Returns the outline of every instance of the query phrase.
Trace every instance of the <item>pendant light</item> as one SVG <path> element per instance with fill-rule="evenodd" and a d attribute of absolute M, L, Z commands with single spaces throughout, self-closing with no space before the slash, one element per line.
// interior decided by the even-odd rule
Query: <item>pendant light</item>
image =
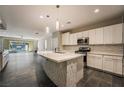
<path fill-rule="evenodd" d="M 56 21 L 56 31 L 59 31 L 60 30 L 60 26 L 59 17 L 59 10 L 60 6 L 58 5 L 56 5 L 57 10 L 58 14 L 58 17 Z"/>

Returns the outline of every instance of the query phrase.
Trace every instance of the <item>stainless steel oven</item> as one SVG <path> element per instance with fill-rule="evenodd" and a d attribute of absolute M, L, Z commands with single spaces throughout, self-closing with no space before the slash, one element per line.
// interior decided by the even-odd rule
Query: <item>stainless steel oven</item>
<path fill-rule="evenodd" d="M 77 44 L 80 45 L 88 45 L 89 43 L 89 37 L 85 37 L 77 39 Z"/>

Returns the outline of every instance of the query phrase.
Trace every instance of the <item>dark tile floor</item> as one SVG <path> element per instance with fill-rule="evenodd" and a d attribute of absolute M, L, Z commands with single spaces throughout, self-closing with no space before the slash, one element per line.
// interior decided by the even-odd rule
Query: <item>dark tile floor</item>
<path fill-rule="evenodd" d="M 100 71 L 95 70 L 88 68 L 83 69 L 85 70 L 84 73 L 84 78 L 80 80 L 78 84 L 76 85 L 80 87 L 82 86 L 83 88 L 83 86 L 86 87 L 124 87 L 124 78 L 113 75 Z"/>
<path fill-rule="evenodd" d="M 56 87 L 56 85 L 47 77 L 42 68 L 41 62 L 43 61 L 41 57 L 36 54 L 30 53 L 12 53 L 14 54 L 10 54 L 9 63 L 8 63 L 6 68 L 0 73 L 0 87 Z M 79 87 L 113 87 L 119 87 L 124 86 L 124 78 L 118 77 L 113 75 L 98 71 L 87 68 L 85 68 L 84 73 L 84 78 L 80 80 L 78 84 L 76 85 Z"/>

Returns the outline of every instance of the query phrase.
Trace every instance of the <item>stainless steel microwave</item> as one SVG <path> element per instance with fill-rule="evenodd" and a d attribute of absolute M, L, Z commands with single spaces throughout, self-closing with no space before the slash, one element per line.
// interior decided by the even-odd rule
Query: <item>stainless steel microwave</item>
<path fill-rule="evenodd" d="M 89 43 L 89 37 L 85 37 L 77 39 L 77 44 L 80 45 L 88 45 Z"/>

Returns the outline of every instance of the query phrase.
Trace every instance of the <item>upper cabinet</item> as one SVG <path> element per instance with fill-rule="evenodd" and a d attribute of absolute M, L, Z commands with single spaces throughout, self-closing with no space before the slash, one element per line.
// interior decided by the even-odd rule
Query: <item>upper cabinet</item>
<path fill-rule="evenodd" d="M 68 31 L 67 33 L 63 33 L 62 36 L 62 45 L 69 45 L 70 39 L 70 33 Z"/>
<path fill-rule="evenodd" d="M 97 29 L 89 30 L 89 44 L 103 44 L 103 28 L 99 28 Z"/>
<path fill-rule="evenodd" d="M 105 27 L 104 28 L 104 41 L 103 39 L 104 43 L 105 44 L 121 44 L 122 42 L 122 24 L 115 24 L 117 25 L 113 25 Z"/>
<path fill-rule="evenodd" d="M 70 34 L 68 31 L 67 33 L 63 33 L 62 36 L 62 45 L 77 45 L 77 33 Z"/>
<path fill-rule="evenodd" d="M 75 32 L 73 35 L 73 45 L 77 45 L 77 34 Z"/>
<path fill-rule="evenodd" d="M 82 32 L 78 32 L 77 34 L 76 32 L 77 38 L 78 39 L 83 37 L 83 33 Z"/>
<path fill-rule="evenodd" d="M 82 33 L 82 37 L 89 37 L 89 31 L 83 31 Z"/>
<path fill-rule="evenodd" d="M 95 29 L 95 44 L 103 44 L 103 28 L 97 28 L 99 29 Z"/>
<path fill-rule="evenodd" d="M 77 34 L 75 32 L 74 34 L 70 34 L 70 40 L 69 45 L 77 45 Z"/>
<path fill-rule="evenodd" d="M 89 44 L 95 44 L 95 36 L 96 38 L 95 34 L 95 30 L 93 29 L 94 30 L 89 30 Z"/>
<path fill-rule="evenodd" d="M 112 43 L 118 44 L 122 43 L 122 24 L 115 24 L 117 25 L 113 25 L 113 29 L 112 38 Z"/>
<path fill-rule="evenodd" d="M 103 39 L 105 45 L 106 44 L 112 44 L 112 34 L 113 30 L 112 26 L 108 26 L 103 28 L 104 29 L 104 33 L 103 37 L 104 35 L 104 41 Z"/>
<path fill-rule="evenodd" d="M 62 45 L 77 45 L 77 39 L 85 37 L 89 37 L 89 43 L 90 45 L 105 44 L 122 44 L 122 42 L 124 42 L 122 38 L 123 31 L 122 27 L 123 29 L 123 24 L 121 23 L 119 24 L 117 24 L 104 27 L 99 28 L 86 31 L 78 32 L 79 33 L 74 33 L 70 34 L 69 32 L 65 33 L 62 34 Z"/>

